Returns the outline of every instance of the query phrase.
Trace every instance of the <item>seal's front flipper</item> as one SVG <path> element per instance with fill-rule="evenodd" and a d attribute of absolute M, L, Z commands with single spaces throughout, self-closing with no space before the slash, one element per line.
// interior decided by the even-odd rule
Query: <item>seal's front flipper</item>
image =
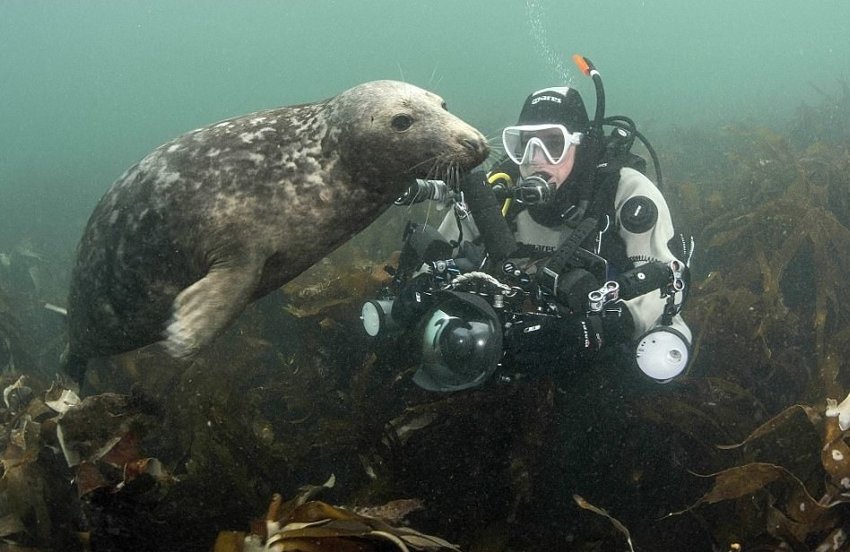
<path fill-rule="evenodd" d="M 244 309 L 248 303 L 259 280 L 262 267 L 251 263 L 225 263 L 215 267 L 204 277 L 182 291 L 174 300 L 172 315 L 164 334 L 165 339 L 161 342 L 170 355 L 177 358 L 183 358 L 192 355 L 205 346 L 228 326 Z"/>
<path fill-rule="evenodd" d="M 88 358 L 82 356 L 71 352 L 70 345 L 67 345 L 60 357 L 60 371 L 68 375 L 81 389 L 83 385 L 88 362 Z"/>

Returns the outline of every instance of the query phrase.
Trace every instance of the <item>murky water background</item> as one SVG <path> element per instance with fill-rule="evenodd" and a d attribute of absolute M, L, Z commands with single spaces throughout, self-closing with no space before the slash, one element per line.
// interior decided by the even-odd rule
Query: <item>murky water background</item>
<path fill-rule="evenodd" d="M 674 386 L 649 385 L 616 358 L 601 358 L 595 369 L 448 397 L 425 393 L 410 383 L 410 349 L 365 340 L 356 317 L 362 300 L 373 296 L 407 218 L 436 220 L 434 208 L 393 209 L 369 230 L 288 288 L 251 308 L 209 353 L 187 368 L 146 352 L 123 357 L 92 372 L 88 392 L 135 423 L 132 446 L 123 440 L 121 459 L 157 458 L 181 483 L 156 478 L 116 493 L 123 472 L 100 461 L 101 483 L 82 478 L 53 453 L 55 413 L 34 401 L 1 410 L 4 479 L 0 483 L 0 535 L 36 549 L 79 547 L 75 531 L 85 526 L 106 551 L 162 534 L 154 549 L 208 550 L 220 530 L 248 531 L 276 491 L 291 499 L 303 484 L 320 484 L 335 472 L 337 485 L 318 497 L 340 505 L 371 506 L 399 498 L 423 500 L 424 507 L 410 518 L 414 526 L 476 551 L 626 549 L 625 538 L 603 517 L 579 508 L 576 493 L 625 522 L 639 550 L 775 550 L 781 541 L 804 551 L 836 537 L 849 518 L 843 502 L 850 477 L 850 449 L 836 418 L 823 418 L 827 398 L 842 400 L 850 384 L 850 314 L 842 291 L 850 266 L 850 49 L 846 35 L 850 4 L 834 0 L 805 5 L 783 1 L 467 2 L 334 1 L 140 2 L 3 0 L 0 4 L 0 252 L 13 268 L 0 268 L 0 335 L 16 364 L 2 375 L 5 388 L 27 371 L 31 395 L 14 391 L 15 400 L 45 399 L 64 337 L 61 318 L 41 308 L 44 301 L 63 306 L 73 249 L 94 204 L 115 178 L 152 148 L 184 131 L 257 109 L 327 98 L 359 82 L 382 78 L 404 79 L 442 94 L 453 112 L 492 136 L 515 119 L 527 93 L 564 82 L 579 88 L 592 111 L 593 85 L 569 61 L 574 52 L 590 57 L 605 78 L 609 113 L 632 116 L 661 154 L 668 198 L 679 231 L 697 238 L 692 299 L 685 316 L 697 334 L 693 372 Z M 78 427 L 124 436 L 103 417 L 84 420 Z M 143 394 L 119 400 L 105 394 L 135 388 Z M 725 478 L 696 478 L 725 470 Z M 702 500 L 691 512 L 668 517 Z"/>
<path fill-rule="evenodd" d="M 601 68 L 609 90 L 609 112 L 628 114 L 655 132 L 670 125 L 715 124 L 747 116 L 768 121 L 791 111 L 799 102 L 817 97 L 811 85 L 828 88 L 850 71 L 845 25 L 850 9 L 844 2 L 828 1 L 804 6 L 789 2 L 678 2 L 671 0 L 620 2 L 555 2 L 539 0 L 508 2 L 400 2 L 385 0 L 355 4 L 343 0 L 219 2 L 140 2 L 5 0 L 0 7 L 0 195 L 0 249 L 8 249 L 23 235 L 41 238 L 61 256 L 72 246 L 93 204 L 115 177 L 153 147 L 186 130 L 236 114 L 331 96 L 360 81 L 398 77 L 437 90 L 457 113 L 489 133 L 514 120 L 525 95 L 532 90 L 567 80 L 580 87 L 591 104 L 593 89 L 586 79 L 577 77 L 568 56 L 585 54 Z"/>

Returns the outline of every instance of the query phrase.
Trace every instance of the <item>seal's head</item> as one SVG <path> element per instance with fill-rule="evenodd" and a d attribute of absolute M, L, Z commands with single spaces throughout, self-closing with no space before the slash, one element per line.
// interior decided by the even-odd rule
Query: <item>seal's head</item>
<path fill-rule="evenodd" d="M 456 170 L 466 171 L 478 165 L 487 157 L 489 150 L 486 140 L 479 131 L 447 111 L 445 101 L 437 95 L 407 83 L 385 80 L 365 83 L 345 91 L 329 102 L 330 118 L 338 132 L 340 157 L 347 170 L 363 178 L 383 180 L 401 178 L 446 177 Z"/>

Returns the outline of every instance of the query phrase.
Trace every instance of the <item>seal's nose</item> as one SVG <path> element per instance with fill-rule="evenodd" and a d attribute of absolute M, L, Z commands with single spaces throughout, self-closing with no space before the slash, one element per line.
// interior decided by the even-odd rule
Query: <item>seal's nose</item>
<path fill-rule="evenodd" d="M 482 140 L 478 139 L 473 139 L 465 138 L 461 140 L 463 146 L 474 154 L 478 156 L 486 157 L 489 152 L 489 148 L 486 142 Z"/>

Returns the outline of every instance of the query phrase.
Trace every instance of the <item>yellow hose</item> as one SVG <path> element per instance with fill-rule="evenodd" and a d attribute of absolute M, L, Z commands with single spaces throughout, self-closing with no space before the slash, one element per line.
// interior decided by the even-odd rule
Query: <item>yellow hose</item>
<path fill-rule="evenodd" d="M 499 172 L 488 175 L 487 181 L 491 186 L 496 184 L 500 180 L 505 182 L 506 187 L 510 190 L 513 186 L 513 181 L 510 175 L 504 172 Z M 511 198 L 506 198 L 504 202 L 501 211 L 502 217 L 506 216 L 511 204 L 512 200 Z"/>

